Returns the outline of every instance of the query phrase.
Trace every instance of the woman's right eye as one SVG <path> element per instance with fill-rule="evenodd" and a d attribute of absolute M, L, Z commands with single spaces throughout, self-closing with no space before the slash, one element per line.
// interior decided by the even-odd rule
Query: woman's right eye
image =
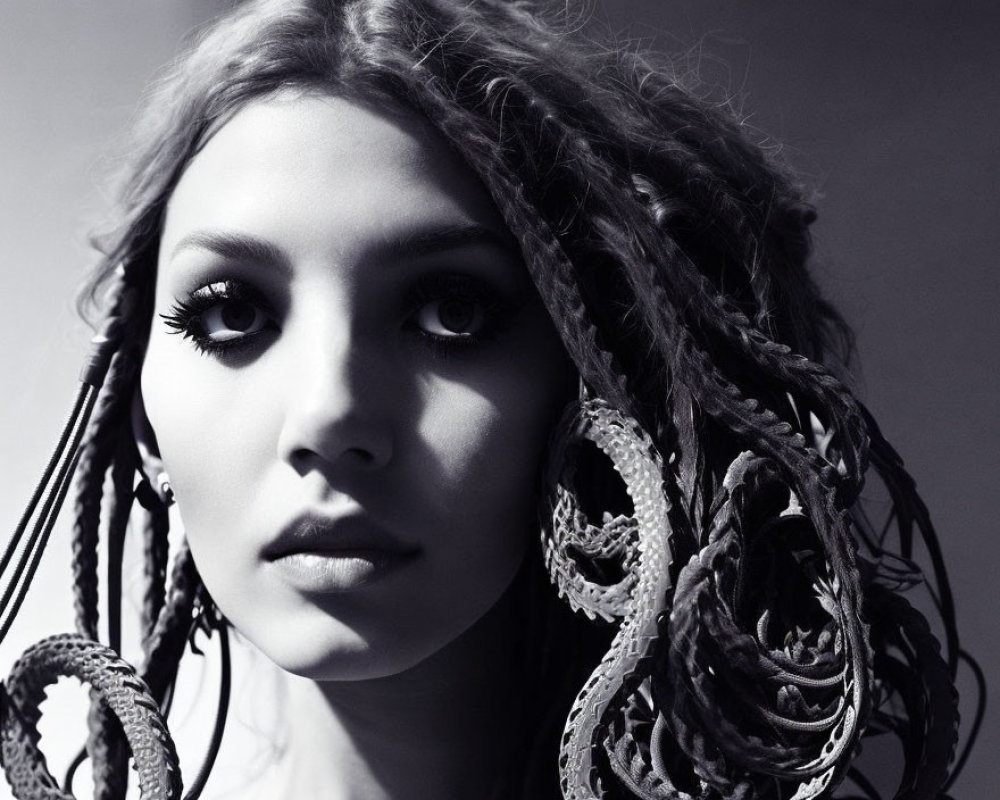
<path fill-rule="evenodd" d="M 254 290 L 242 284 L 230 281 L 223 281 L 205 286 L 195 291 L 186 300 L 178 300 L 169 313 L 161 315 L 165 324 L 171 331 L 191 340 L 201 352 L 219 352 L 248 343 L 258 335 L 268 330 L 278 329 L 265 300 Z"/>
<path fill-rule="evenodd" d="M 204 312 L 199 321 L 206 337 L 215 342 L 228 342 L 262 331 L 268 322 L 267 315 L 250 303 L 239 299 L 222 302 Z"/>

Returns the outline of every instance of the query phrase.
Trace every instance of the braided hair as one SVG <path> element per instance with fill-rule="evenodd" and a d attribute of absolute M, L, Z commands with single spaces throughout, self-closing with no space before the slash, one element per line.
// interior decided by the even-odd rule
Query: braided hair
<path fill-rule="evenodd" d="M 599 721 L 590 792 L 600 798 L 769 798 L 826 796 L 841 779 L 868 798 L 880 796 L 854 762 L 863 735 L 896 735 L 906 757 L 895 797 L 931 798 L 946 790 L 957 735 L 953 680 L 961 656 L 953 607 L 934 532 L 911 479 L 870 415 L 838 377 L 851 347 L 850 332 L 807 271 L 814 211 L 795 175 L 749 135 L 729 108 L 705 101 L 659 57 L 584 41 L 524 0 L 250 0 L 217 23 L 165 74 L 147 101 L 112 226 L 94 238 L 104 256 L 80 301 L 83 313 L 111 315 L 119 323 L 108 345 L 109 371 L 79 456 L 73 559 L 77 628 L 90 640 L 98 637 L 97 531 L 111 543 L 109 645 L 118 649 L 121 544 L 129 524 L 138 459 L 130 415 L 151 316 L 157 249 L 167 202 L 186 165 L 208 138 L 239 108 L 291 86 L 327 92 L 366 104 L 413 108 L 441 133 L 483 183 L 522 251 L 524 263 L 587 390 L 637 421 L 663 459 L 663 491 L 669 501 L 672 593 L 639 674 L 622 683 L 616 707 Z M 613 633 L 569 614 L 549 591 L 544 621 L 530 631 L 542 653 L 532 699 L 540 732 L 528 747 L 517 790 L 524 797 L 555 797 L 555 747 L 573 695 L 596 666 Z M 144 678 L 157 704 L 167 699 L 205 590 L 186 548 L 181 550 L 167 581 L 167 510 L 147 493 L 140 524 L 147 581 L 143 596 Z M 95 701 L 88 747 L 101 800 L 122 796 L 127 757 L 118 721 Z M 922 618 L 897 592 L 921 579 L 912 559 L 918 537 L 931 552 L 944 654 Z M 858 500 L 871 473 L 885 485 L 891 498 L 890 523 L 880 530 Z M 96 300 L 109 284 L 110 300 Z"/>

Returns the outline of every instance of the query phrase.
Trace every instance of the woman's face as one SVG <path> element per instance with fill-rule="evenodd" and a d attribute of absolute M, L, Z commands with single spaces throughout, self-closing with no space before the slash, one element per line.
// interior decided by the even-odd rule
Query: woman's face
<path fill-rule="evenodd" d="M 154 320 L 142 375 L 143 397 L 197 565 L 215 601 L 238 629 L 281 667 L 317 679 L 378 677 L 406 670 L 454 640 L 495 604 L 517 571 L 534 525 L 536 472 L 550 427 L 572 384 L 572 370 L 513 243 L 488 195 L 466 165 L 419 119 L 404 113 L 383 114 L 338 97 L 303 94 L 256 101 L 233 116 L 192 160 L 170 199 L 160 248 Z"/>

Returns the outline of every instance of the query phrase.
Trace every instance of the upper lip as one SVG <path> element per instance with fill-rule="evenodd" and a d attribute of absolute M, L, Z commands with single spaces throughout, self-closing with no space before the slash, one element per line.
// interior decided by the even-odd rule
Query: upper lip
<path fill-rule="evenodd" d="M 294 518 L 282 528 L 278 536 L 265 547 L 263 555 L 266 559 L 271 560 L 298 553 L 324 553 L 332 555 L 343 552 L 370 551 L 404 554 L 414 551 L 393 537 L 390 533 L 363 514 L 330 515 L 315 511 L 307 511 Z"/>

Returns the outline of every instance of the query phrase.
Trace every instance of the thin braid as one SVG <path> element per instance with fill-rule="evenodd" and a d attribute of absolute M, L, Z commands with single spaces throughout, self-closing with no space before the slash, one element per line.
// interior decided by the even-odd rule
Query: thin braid
<path fill-rule="evenodd" d="M 668 161 L 676 161 L 680 168 L 679 175 L 696 177 L 691 187 L 706 189 L 706 194 L 731 195 L 749 200 L 728 209 L 737 213 L 737 226 L 742 233 L 751 234 L 747 243 L 751 248 L 759 237 L 753 232 L 772 233 L 778 229 L 762 225 L 746 211 L 765 209 L 768 213 L 776 206 L 791 209 L 801 203 L 789 174 L 760 146 L 751 141 L 729 101 L 710 106 L 670 72 L 656 67 L 639 55 L 629 52 L 610 69 L 596 72 L 595 79 L 612 91 L 593 94 L 598 100 L 609 97 L 612 114 L 605 110 L 603 123 L 614 126 L 616 139 L 639 144 L 633 150 L 639 163 L 664 153 Z M 787 242 L 779 236 L 773 243 L 783 249 Z"/>
<path fill-rule="evenodd" d="M 558 107 L 523 77 L 504 75 L 504 80 L 519 91 L 528 111 L 538 114 L 540 128 L 556 126 L 565 142 L 576 148 L 566 162 L 574 165 L 568 176 L 592 180 L 595 175 L 603 175 L 610 197 L 616 197 L 637 173 L 656 175 L 658 184 L 683 193 L 687 200 L 672 203 L 679 213 L 697 217 L 716 234 L 727 232 L 711 222 L 720 217 L 736 231 L 728 240 L 746 242 L 741 263 L 747 267 L 762 311 L 766 312 L 773 299 L 757 285 L 770 271 L 756 269 L 760 237 L 771 238 L 781 251 L 792 250 L 794 264 L 801 265 L 809 252 L 803 237 L 789 237 L 789 227 L 800 230 L 815 215 L 763 154 L 762 150 L 745 141 L 736 124 L 719 114 L 708 114 L 677 83 L 669 82 L 670 98 L 652 100 L 661 105 L 599 102 L 609 93 L 593 93 L 593 86 L 570 84 L 568 78 L 554 85 L 551 77 L 545 74 L 535 78 L 550 96 L 559 98 Z M 636 218 L 638 231 L 649 227 L 641 214 Z M 600 143 L 602 155 L 595 153 L 590 142 Z M 708 280 L 690 264 L 699 281 Z M 683 111 L 677 112 L 670 103 L 677 103 Z M 579 170 L 580 163 L 588 164 L 588 169 Z M 628 170 L 614 166 L 627 163 Z M 713 287 L 712 296 L 720 295 Z"/>
<path fill-rule="evenodd" d="M 770 339 L 752 325 L 743 313 L 732 308 L 722 295 L 707 290 L 707 280 L 702 277 L 700 299 L 706 299 L 715 306 L 718 314 L 698 315 L 719 324 L 714 326 L 729 342 L 739 346 L 743 353 L 754 361 L 768 377 L 781 381 L 787 389 L 797 391 L 822 407 L 839 409 L 840 413 L 832 421 L 836 429 L 851 447 L 843 450 L 847 469 L 847 480 L 853 493 L 844 499 L 849 503 L 860 489 L 866 465 L 868 439 L 862 413 L 853 397 L 825 367 L 802 356 L 794 355 L 788 346 Z M 668 290 L 684 296 L 683 288 L 673 285 L 664 278 L 663 270 L 659 269 L 612 224 L 601 225 L 605 236 L 613 239 L 620 248 L 632 252 L 634 269 L 626 272 L 635 288 L 634 295 L 638 304 L 650 320 L 650 329 L 661 341 L 664 352 L 676 345 L 669 334 L 680 326 Z M 689 261 L 676 250 L 673 265 Z M 681 270 L 671 272 L 671 279 L 676 278 Z M 698 303 L 692 302 L 684 308 L 693 308 Z M 670 242 L 665 235 L 662 241 Z"/>
<path fill-rule="evenodd" d="M 168 564 L 169 538 L 169 513 L 166 507 L 156 506 L 143 514 L 142 538 L 145 587 L 142 602 L 141 634 L 144 653 L 146 653 L 158 618 L 166 599 L 166 576 Z"/>
<path fill-rule="evenodd" d="M 827 353 L 823 333 L 831 323 L 846 342 L 850 340 L 838 315 L 823 301 L 805 269 L 811 248 L 808 231 L 817 214 L 790 183 L 775 174 L 776 166 L 768 164 L 761 153 L 747 143 L 731 159 L 757 163 L 754 175 L 735 183 L 727 162 L 704 164 L 699 157 L 712 157 L 680 146 L 662 147 L 655 138 L 637 142 L 627 153 L 628 170 L 632 175 L 655 176 L 647 196 L 660 229 L 684 230 L 696 248 L 708 242 L 713 253 L 720 253 L 743 271 L 753 296 L 753 327 L 769 334 L 773 328 L 772 316 L 777 312 L 788 315 L 781 332 L 792 349 L 817 361 Z M 682 289 L 703 294 L 708 304 L 691 304 L 691 311 L 704 311 L 701 321 L 713 322 L 712 312 L 720 312 L 719 322 L 744 327 L 740 317 L 748 314 L 686 258 L 674 259 L 685 269 L 684 282 L 699 284 Z M 671 138 L 671 128 L 665 128 L 659 138 Z M 743 138 L 733 131 L 732 138 Z"/>
<path fill-rule="evenodd" d="M 136 450 L 133 437 L 127 426 L 121 426 L 118 431 L 118 444 L 111 470 L 112 490 L 109 498 L 107 535 L 108 547 L 107 581 L 108 585 L 107 599 L 108 613 L 109 643 L 113 650 L 121 651 L 121 623 L 123 552 L 135 495 L 134 487 L 137 464 Z"/>
<path fill-rule="evenodd" d="M 109 505 L 107 536 L 108 545 L 107 584 L 107 595 L 109 642 L 112 649 L 121 652 L 122 554 L 134 497 L 135 449 L 129 430 L 121 427 L 118 432 L 118 442 L 111 470 L 112 488 Z M 128 747 L 119 719 L 102 700 L 95 699 L 91 708 L 88 748 L 96 790 L 95 800 L 117 800 L 125 795 L 128 758 Z"/>
<path fill-rule="evenodd" d="M 873 466 L 881 477 L 891 497 L 901 555 L 907 559 L 912 559 L 915 526 L 928 551 L 938 591 L 937 604 L 944 627 L 947 661 L 952 677 L 956 675 L 960 651 L 954 602 L 941 548 L 927 509 L 917 492 L 914 480 L 904 467 L 900 456 L 883 436 L 875 420 L 869 416 L 868 423 L 873 438 L 872 457 Z M 881 555 L 884 542 L 878 542 L 877 554 Z"/>
<path fill-rule="evenodd" d="M 756 207 L 740 198 L 751 198 L 745 190 L 759 190 L 759 181 L 735 183 L 731 173 L 703 160 L 704 145 L 691 130 L 703 131 L 689 119 L 659 120 L 622 102 L 614 102 L 612 93 L 598 91 L 603 87 L 576 77 L 577 70 L 567 70 L 567 76 L 552 75 L 551 70 L 536 70 L 516 64 L 511 71 L 490 82 L 503 81 L 508 90 L 504 95 L 505 105 L 511 90 L 516 90 L 529 113 L 534 113 L 539 131 L 554 127 L 559 134 L 555 164 L 573 164 L 568 174 L 590 180 L 592 169 L 605 170 L 612 164 L 628 164 L 630 173 L 649 171 L 670 186 L 698 201 L 699 210 L 712 209 L 741 235 L 728 237 L 732 242 L 745 241 L 744 262 L 751 263 L 760 224 L 751 214 Z M 574 150 L 563 158 L 561 149 L 565 142 Z M 620 174 L 616 185 L 620 188 L 629 186 Z M 718 137 L 718 128 L 705 132 Z M 579 170 L 580 163 L 589 165 L 589 169 Z M 600 147 L 600 155 L 594 151 L 592 144 Z M 711 220 L 714 215 L 704 215 L 704 220 Z"/>
<path fill-rule="evenodd" d="M 701 274 L 665 234 L 660 240 L 674 251 L 674 258 L 667 263 L 684 267 L 671 273 L 671 280 L 681 275 L 692 278 L 691 285 L 676 285 L 666 280 L 663 272 L 647 261 L 639 260 L 638 266 L 646 268 L 648 279 L 662 290 L 663 296 L 671 289 L 683 298 L 688 290 L 699 300 L 707 302 L 711 310 L 707 312 L 695 301 L 682 306 L 683 310 L 699 310 L 694 328 L 712 326 L 729 343 L 750 359 L 770 378 L 777 378 L 787 390 L 803 395 L 821 408 L 829 408 L 838 410 L 831 421 L 842 436 L 852 447 L 844 451 L 848 481 L 859 490 L 867 464 L 866 453 L 869 442 L 862 412 L 855 398 L 822 364 L 797 354 L 787 345 L 769 338 L 723 295 L 713 289 L 705 276 Z M 647 302 L 650 312 L 655 313 L 658 307 L 644 292 L 637 292 L 638 300 Z"/>
<path fill-rule="evenodd" d="M 167 598 L 151 634 L 147 639 L 146 658 L 140 673 L 149 687 L 152 695 L 158 702 L 162 702 L 176 677 L 177 669 L 190 634 L 196 597 L 201 588 L 201 580 L 186 542 L 183 542 L 175 558 Z"/>
<path fill-rule="evenodd" d="M 679 349 L 683 366 L 681 370 L 693 389 L 693 396 L 703 410 L 722 423 L 741 440 L 750 444 L 763 455 L 773 458 L 786 472 L 786 478 L 792 482 L 804 505 L 813 510 L 826 509 L 826 521 L 843 518 L 844 511 L 838 495 L 840 476 L 835 467 L 827 461 L 813 448 L 808 446 L 803 435 L 793 430 L 792 425 L 752 398 L 745 397 L 737 386 L 727 379 L 689 337 L 685 335 Z M 848 560 L 834 566 L 855 569 L 852 549 L 843 552 Z M 841 540 L 847 541 L 850 537 L 845 533 Z"/>
<path fill-rule="evenodd" d="M 72 546 L 72 560 L 74 603 L 77 631 L 94 641 L 98 641 L 99 608 L 98 603 L 98 540 L 104 493 L 105 474 L 111 466 L 117 442 L 114 432 L 122 423 L 122 407 L 120 394 L 105 389 L 101 394 L 82 448 L 78 468 Z M 108 381 L 104 386 L 111 387 L 122 373 L 122 355 L 118 353 L 112 363 Z"/>

